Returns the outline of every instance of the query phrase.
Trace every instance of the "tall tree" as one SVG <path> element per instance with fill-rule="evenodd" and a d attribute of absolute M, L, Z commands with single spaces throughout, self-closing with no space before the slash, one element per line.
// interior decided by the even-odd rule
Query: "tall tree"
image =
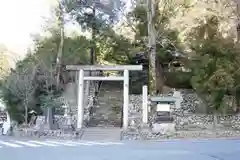
<path fill-rule="evenodd" d="M 153 5 L 152 1 L 146 1 L 151 3 L 146 4 L 140 0 L 136 0 L 136 5 L 133 10 L 129 13 L 128 18 L 130 24 L 134 24 L 133 26 L 135 33 L 135 40 L 134 45 L 140 48 L 140 50 L 149 52 L 148 56 L 150 60 L 150 65 L 149 69 L 151 74 L 155 74 L 155 76 L 151 75 L 150 79 L 155 77 L 155 84 L 154 82 L 155 89 L 151 88 L 153 93 L 157 91 L 162 92 L 164 91 L 163 87 L 165 82 L 165 78 L 163 68 L 163 63 L 169 61 L 168 59 L 180 49 L 178 38 L 178 33 L 174 30 L 169 27 L 169 22 L 172 17 L 174 17 L 178 10 L 176 9 L 178 8 L 174 1 L 165 1 L 167 0 L 159 1 L 153 1 L 156 3 Z M 154 73 L 152 69 L 156 71 Z"/>
<path fill-rule="evenodd" d="M 32 65 L 28 67 L 30 68 L 23 68 L 16 71 L 10 74 L 12 75 L 8 76 L 4 84 L 3 94 L 4 93 L 9 92 L 16 97 L 21 100 L 21 102 L 24 107 L 24 119 L 26 126 L 28 123 L 28 114 L 29 110 L 28 110 L 30 102 L 33 100 L 33 93 L 34 95 L 36 85 L 35 84 L 35 75 L 37 71 L 37 68 L 32 66 L 35 64 L 30 64 L 28 65 Z M 4 95 L 4 100 L 7 101 L 8 101 L 9 97 L 5 97 Z"/>
<path fill-rule="evenodd" d="M 121 1 L 119 0 L 114 0 L 116 1 L 110 0 L 100 0 L 94 1 L 90 0 L 72 0 L 74 1 L 65 0 L 64 3 L 65 8 L 67 12 L 71 15 L 72 15 L 74 21 L 78 23 L 81 27 L 82 29 L 86 29 L 92 33 L 91 39 L 91 50 L 90 52 L 92 57 L 91 62 L 93 62 L 98 59 L 94 49 L 95 48 L 96 34 L 102 33 L 106 27 L 112 23 L 117 18 L 118 14 L 117 12 L 121 6 Z"/>
<path fill-rule="evenodd" d="M 147 0 L 147 10 L 148 28 L 148 38 L 149 48 L 150 65 L 150 70 L 152 70 L 148 73 L 151 73 L 151 77 L 150 75 L 152 81 L 151 82 L 151 91 L 153 91 L 152 95 L 153 94 L 156 94 L 157 88 L 156 70 L 156 31 L 154 25 L 154 20 L 156 9 L 156 1 L 154 0 Z"/>
<path fill-rule="evenodd" d="M 208 107 L 208 111 L 214 112 L 214 128 L 217 123 L 217 114 L 219 114 L 226 105 L 224 102 L 224 98 L 227 93 L 235 88 L 237 80 L 239 77 L 239 72 L 238 70 L 240 62 L 239 59 L 238 46 L 234 43 L 234 39 L 230 36 L 226 37 L 223 36 L 219 29 L 219 23 L 220 25 L 219 17 L 213 15 L 207 19 L 206 18 L 206 22 L 201 24 L 196 30 L 195 35 L 198 39 L 194 44 L 194 40 L 192 49 L 197 53 L 193 58 L 193 65 L 192 69 L 193 73 L 192 80 L 192 85 L 197 92 L 203 96 L 206 103 Z"/>
<path fill-rule="evenodd" d="M 56 14 L 58 18 L 57 21 L 58 19 L 57 23 L 59 27 L 60 31 L 60 42 L 58 46 L 58 51 L 56 61 L 56 84 L 58 89 L 59 87 L 58 88 L 60 81 L 61 70 L 62 62 L 62 56 L 64 44 L 64 9 L 61 3 L 62 2 L 58 2 L 58 7 L 56 11 L 57 12 Z"/>

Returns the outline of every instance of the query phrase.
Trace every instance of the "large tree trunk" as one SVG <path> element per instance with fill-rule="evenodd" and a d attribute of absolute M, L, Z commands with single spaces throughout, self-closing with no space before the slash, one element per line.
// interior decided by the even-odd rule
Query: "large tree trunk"
<path fill-rule="evenodd" d="M 237 5 L 236 10 L 237 8 L 237 19 L 236 23 L 237 37 L 237 43 L 239 43 L 240 39 L 240 10 L 239 6 L 240 2 L 237 0 L 234 1 L 238 4 L 235 5 Z"/>
<path fill-rule="evenodd" d="M 26 99 L 25 99 L 23 104 L 24 106 L 24 122 L 27 127 L 28 124 L 28 103 Z"/>
<path fill-rule="evenodd" d="M 44 116 L 45 114 L 45 125 L 46 129 L 54 129 L 53 126 L 53 113 L 52 115 L 53 108 L 52 107 L 49 107 L 45 108 L 44 112 L 45 110 Z"/>
<path fill-rule="evenodd" d="M 213 116 L 213 130 L 216 131 L 217 129 L 217 127 L 219 123 L 219 119 L 218 112 L 216 111 L 214 111 Z"/>
<path fill-rule="evenodd" d="M 234 109 L 235 107 L 235 113 L 239 113 L 240 109 L 240 91 L 238 87 L 236 90 L 236 93 L 234 97 L 235 103 L 234 102 L 235 106 Z"/>
<path fill-rule="evenodd" d="M 156 88 L 159 93 L 164 93 L 164 84 L 165 80 L 163 72 L 163 67 L 160 61 L 159 60 L 158 58 L 156 61 Z"/>
<path fill-rule="evenodd" d="M 59 11 L 60 9 L 59 13 L 60 11 L 59 19 L 60 35 L 60 41 L 59 45 L 58 50 L 56 61 L 56 82 L 57 80 L 56 85 L 58 89 L 60 85 L 61 66 L 62 62 L 63 44 L 64 46 L 64 31 L 63 16 L 61 5 L 59 3 Z"/>
<path fill-rule="evenodd" d="M 155 0 L 147 0 L 147 11 L 148 29 L 148 41 L 150 49 L 149 51 L 150 63 L 149 70 L 150 68 L 149 75 L 150 73 L 149 77 L 151 78 L 150 85 L 150 91 L 153 93 L 151 94 L 156 94 L 157 88 L 156 79 L 157 81 L 156 70 L 156 33 L 154 25 L 154 21 L 153 21 L 155 14 Z"/>
<path fill-rule="evenodd" d="M 27 104 L 24 104 L 25 110 L 25 116 L 24 117 L 25 121 L 25 125 L 29 124 L 28 123 L 28 108 Z"/>
<path fill-rule="evenodd" d="M 59 17 L 58 21 L 60 29 L 60 41 L 59 45 L 58 50 L 56 61 L 56 86 L 58 93 L 60 90 L 60 82 L 61 70 L 62 60 L 62 56 L 64 44 L 64 23 L 63 10 L 61 5 L 59 1 Z M 51 108 L 51 121 L 49 122 L 50 124 L 50 128 L 52 128 L 51 125 L 52 127 L 54 122 L 55 124 L 55 115 L 54 117 L 55 112 L 55 108 Z"/>

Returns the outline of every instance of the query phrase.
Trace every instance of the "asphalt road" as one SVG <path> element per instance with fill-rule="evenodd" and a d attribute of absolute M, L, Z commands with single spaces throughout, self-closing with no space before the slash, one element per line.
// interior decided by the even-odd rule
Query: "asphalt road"
<path fill-rule="evenodd" d="M 155 160 L 240 160 L 240 140 L 177 140 L 167 141 L 151 142 L 143 141 L 109 142 L 101 142 L 79 141 L 55 140 L 47 140 L 25 139 L 15 139 L 7 137 L 0 137 L 0 159 L 3 160 L 51 160 L 55 159 L 60 160 L 131 160 L 148 160 L 146 159 Z"/>

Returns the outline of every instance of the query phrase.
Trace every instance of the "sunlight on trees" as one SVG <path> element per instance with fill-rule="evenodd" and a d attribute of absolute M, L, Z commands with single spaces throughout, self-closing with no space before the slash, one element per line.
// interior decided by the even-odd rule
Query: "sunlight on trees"
<path fill-rule="evenodd" d="M 220 113 L 225 106 L 224 98 L 227 96 L 233 96 L 237 99 L 236 106 L 239 106 L 240 88 L 240 74 L 239 70 L 240 58 L 238 53 L 239 49 L 239 26 L 238 21 L 239 13 L 237 1 L 231 1 L 179 0 L 175 1 L 171 0 L 156 0 L 157 4 L 154 10 L 155 14 L 152 20 L 156 38 L 156 60 L 152 62 L 152 66 L 156 63 L 156 68 L 150 68 L 150 72 L 154 71 L 156 74 L 156 88 L 163 92 L 167 92 L 169 87 L 180 88 L 183 86 L 194 89 L 197 93 L 203 95 L 209 111 L 215 113 Z M 28 96 L 36 102 L 33 108 L 39 108 L 38 103 L 44 103 L 41 99 L 48 100 L 55 96 L 55 93 L 45 93 L 48 97 L 41 98 L 44 94 L 39 91 L 40 81 L 34 81 L 34 86 L 31 85 L 32 81 L 28 81 L 32 75 L 27 72 L 26 75 L 18 75 L 24 71 L 33 71 L 34 67 L 26 64 L 33 62 L 40 66 L 44 64 L 45 68 L 58 68 L 61 72 L 59 76 L 62 80 L 60 85 L 61 90 L 68 78 L 66 72 L 62 71 L 67 64 L 90 64 L 90 49 L 93 44 L 93 40 L 86 38 L 82 33 L 72 36 L 60 34 L 68 22 L 74 23 L 89 32 L 94 28 L 96 32 L 94 34 L 94 44 L 98 64 L 132 64 L 135 54 L 139 52 L 144 53 L 148 60 L 150 56 L 148 40 L 148 22 L 146 4 L 141 0 L 133 0 L 132 7 L 129 11 L 126 11 L 123 4 L 118 1 L 104 1 L 108 4 L 99 3 L 96 7 L 97 11 L 95 17 L 85 11 L 89 8 L 93 8 L 92 3 L 65 0 L 61 3 L 62 11 L 65 17 L 60 20 L 57 12 L 59 5 L 54 8 L 52 20 L 44 26 L 48 36 L 34 36 L 35 45 L 33 51 L 29 51 L 28 56 L 23 60 L 18 62 L 16 69 L 10 72 L 10 75 L 5 74 L 9 64 L 5 61 L 6 57 L 2 54 L 0 56 L 0 76 L 3 77 L 3 85 L 8 86 L 9 90 L 3 90 L 3 98 L 11 108 L 17 118 L 22 117 L 15 112 L 20 110 L 26 122 L 26 111 L 24 115 L 23 109 L 27 110 L 28 102 L 19 93 L 19 91 L 8 91 L 11 90 L 16 90 L 16 84 L 23 83 L 29 83 L 28 87 L 32 86 L 31 91 L 35 93 Z M 44 73 L 49 73 L 43 77 L 54 78 L 57 71 L 53 69 L 52 74 L 45 70 Z M 178 64 L 179 69 L 172 69 L 173 64 Z M 27 89 L 20 88 L 21 93 Z M 61 63 L 57 64 L 57 59 L 61 60 Z M 39 77 L 35 72 L 34 78 Z M 7 97 L 13 97 L 11 100 Z M 131 78 L 139 78 L 135 76 Z M 16 79 L 20 79 L 17 83 Z M 37 63 L 38 60 L 41 64 Z"/>

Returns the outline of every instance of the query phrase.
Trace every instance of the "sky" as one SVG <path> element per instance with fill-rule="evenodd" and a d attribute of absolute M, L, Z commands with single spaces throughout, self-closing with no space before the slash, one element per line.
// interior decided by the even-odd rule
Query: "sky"
<path fill-rule="evenodd" d="M 40 32 L 41 28 L 42 25 L 44 21 L 44 17 L 48 17 L 50 14 L 50 0 L 0 0 L 0 43 L 4 44 L 5 45 L 12 51 L 19 54 L 23 55 L 26 51 L 29 45 L 32 43 L 30 34 Z"/>

